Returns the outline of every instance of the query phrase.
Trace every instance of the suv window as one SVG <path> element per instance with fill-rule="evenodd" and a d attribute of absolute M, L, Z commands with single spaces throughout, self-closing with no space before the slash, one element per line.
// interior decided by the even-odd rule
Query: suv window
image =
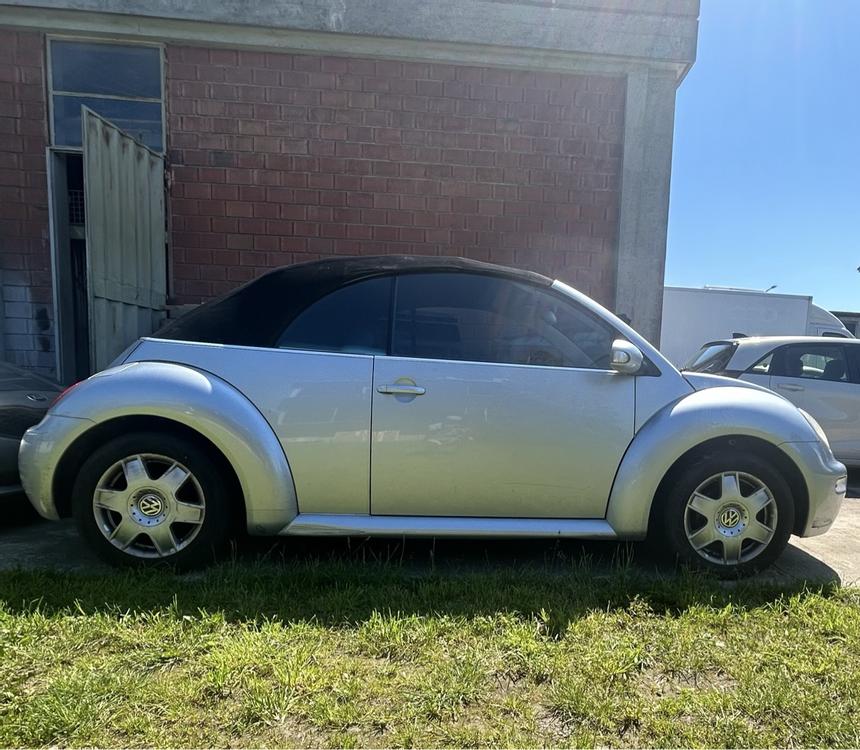
<path fill-rule="evenodd" d="M 388 342 L 391 286 L 392 278 L 371 279 L 354 283 L 336 290 L 319 299 L 301 312 L 289 323 L 276 342 L 277 348 L 293 348 L 361 354 L 386 354 Z"/>
<path fill-rule="evenodd" d="M 849 367 L 849 376 L 852 383 L 860 383 L 860 345 L 852 344 L 845 347 L 845 351 L 847 355 Z"/>
<path fill-rule="evenodd" d="M 538 287 L 502 278 L 465 273 L 402 274 L 397 281 L 392 355 L 407 357 L 547 366 L 608 369 L 612 341 L 617 335 L 612 328 L 576 305 Z"/>
<path fill-rule="evenodd" d="M 774 352 L 771 352 L 747 370 L 748 373 L 763 375 L 769 375 L 774 356 Z"/>
<path fill-rule="evenodd" d="M 849 378 L 849 371 L 843 346 L 799 345 L 785 346 L 779 353 L 780 357 L 775 357 L 769 374 L 787 377 L 803 378 L 839 382 L 847 382 Z"/>

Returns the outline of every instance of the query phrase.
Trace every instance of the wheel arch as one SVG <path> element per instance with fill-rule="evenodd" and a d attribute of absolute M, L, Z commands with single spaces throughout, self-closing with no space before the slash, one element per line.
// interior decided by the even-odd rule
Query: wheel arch
<path fill-rule="evenodd" d="M 795 504 L 795 518 L 792 533 L 800 534 L 806 526 L 809 508 L 809 491 L 802 473 L 792 459 L 777 446 L 760 438 L 742 435 L 728 435 L 710 439 L 689 449 L 668 469 L 659 484 L 651 501 L 648 526 L 649 537 L 655 530 L 654 525 L 658 514 L 659 500 L 666 492 L 679 473 L 688 465 L 720 451 L 730 449 L 745 451 L 766 458 L 776 466 L 788 484 Z"/>
<path fill-rule="evenodd" d="M 778 395 L 762 390 L 727 386 L 709 388 L 692 393 L 662 408 L 637 432 L 619 466 L 607 506 L 606 519 L 619 536 L 625 538 L 643 538 L 649 531 L 655 501 L 677 468 L 700 455 L 732 443 L 764 454 L 778 465 L 789 482 L 796 504 L 795 534 L 803 531 L 809 511 L 809 486 L 803 469 L 782 446 L 792 443 L 819 442 L 816 433 L 797 408 Z"/>
<path fill-rule="evenodd" d="M 164 429 L 187 436 L 204 446 L 236 481 L 248 532 L 260 534 L 277 534 L 298 514 L 298 508 L 293 478 L 283 447 L 266 419 L 244 394 L 214 374 L 184 365 L 161 362 L 136 362 L 101 372 L 75 387 L 53 407 L 45 421 L 56 415 L 60 422 L 72 424 L 55 443 L 50 485 L 51 500 L 58 514 L 68 514 L 72 480 L 81 461 L 93 447 L 131 429 Z"/>
<path fill-rule="evenodd" d="M 165 432 L 184 437 L 201 446 L 218 465 L 229 484 L 228 489 L 236 515 L 235 520 L 245 523 L 247 512 L 244 493 L 236 471 L 222 451 L 205 435 L 173 419 L 149 415 L 131 415 L 111 419 L 97 424 L 76 438 L 60 457 L 54 472 L 52 490 L 56 509 L 61 519 L 72 515 L 72 488 L 81 465 L 92 452 L 115 437 L 133 432 Z"/>

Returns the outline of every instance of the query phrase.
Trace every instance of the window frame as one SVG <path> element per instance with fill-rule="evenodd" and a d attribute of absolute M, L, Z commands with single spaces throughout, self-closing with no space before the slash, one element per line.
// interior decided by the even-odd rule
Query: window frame
<path fill-rule="evenodd" d="M 57 143 L 54 125 L 54 95 L 84 97 L 117 101 L 130 101 L 160 104 L 162 149 L 150 149 L 158 155 L 166 155 L 168 148 L 167 122 L 165 100 L 165 44 L 156 42 L 143 41 L 118 37 L 96 37 L 75 35 L 47 34 L 45 47 L 46 61 L 47 110 L 49 131 L 49 148 L 59 152 L 74 153 L 82 153 L 83 146 L 73 146 Z M 134 47 L 145 47 L 158 50 L 159 68 L 159 81 L 161 94 L 159 98 L 94 94 L 61 90 L 55 90 L 53 80 L 53 65 L 52 48 L 54 42 L 68 42 L 73 43 L 115 45 Z"/>
<path fill-rule="evenodd" d="M 407 276 L 422 276 L 448 274 L 464 276 L 472 276 L 523 285 L 540 293 L 544 293 L 562 303 L 575 307 L 576 311 L 610 332 L 612 340 L 626 337 L 608 321 L 574 300 L 550 286 L 541 286 L 522 279 L 500 274 L 453 269 L 451 270 L 419 270 L 395 273 L 389 318 L 389 336 L 387 356 L 415 360 L 509 367 L 525 367 L 572 371 L 595 372 L 616 372 L 610 367 L 603 368 L 595 367 L 576 367 L 530 363 L 498 362 L 480 360 L 428 358 L 394 354 L 393 348 L 400 278 Z M 645 363 L 641 375 L 652 374 Z"/>

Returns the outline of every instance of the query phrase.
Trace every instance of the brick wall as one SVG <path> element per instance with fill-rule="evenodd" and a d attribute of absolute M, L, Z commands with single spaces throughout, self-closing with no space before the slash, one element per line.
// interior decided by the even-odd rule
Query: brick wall
<path fill-rule="evenodd" d="M 55 367 L 53 348 L 50 259 L 48 237 L 47 186 L 45 152 L 47 141 L 46 99 L 44 77 L 43 35 L 0 29 L 0 296 L 3 309 L 0 315 L 1 358 L 50 373 Z"/>
<path fill-rule="evenodd" d="M 173 290 L 176 302 L 194 302 L 222 292 L 274 266 L 335 254 L 415 253 L 460 255 L 533 269 L 566 280 L 604 303 L 612 304 L 623 127 L 624 80 L 620 78 L 511 71 L 491 68 L 170 46 L 167 50 L 168 134 L 173 183 L 171 197 Z"/>

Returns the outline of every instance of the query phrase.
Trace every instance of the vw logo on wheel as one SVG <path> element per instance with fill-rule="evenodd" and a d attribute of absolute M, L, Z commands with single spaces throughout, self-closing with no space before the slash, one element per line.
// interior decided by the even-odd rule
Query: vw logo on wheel
<path fill-rule="evenodd" d="M 720 517 L 720 524 L 726 528 L 735 528 L 741 521 L 741 513 L 735 508 L 729 508 L 724 510 Z"/>
<path fill-rule="evenodd" d="M 163 512 L 164 504 L 160 496 L 153 494 L 145 494 L 138 501 L 138 507 L 141 513 L 148 517 L 154 517 L 159 515 Z"/>

